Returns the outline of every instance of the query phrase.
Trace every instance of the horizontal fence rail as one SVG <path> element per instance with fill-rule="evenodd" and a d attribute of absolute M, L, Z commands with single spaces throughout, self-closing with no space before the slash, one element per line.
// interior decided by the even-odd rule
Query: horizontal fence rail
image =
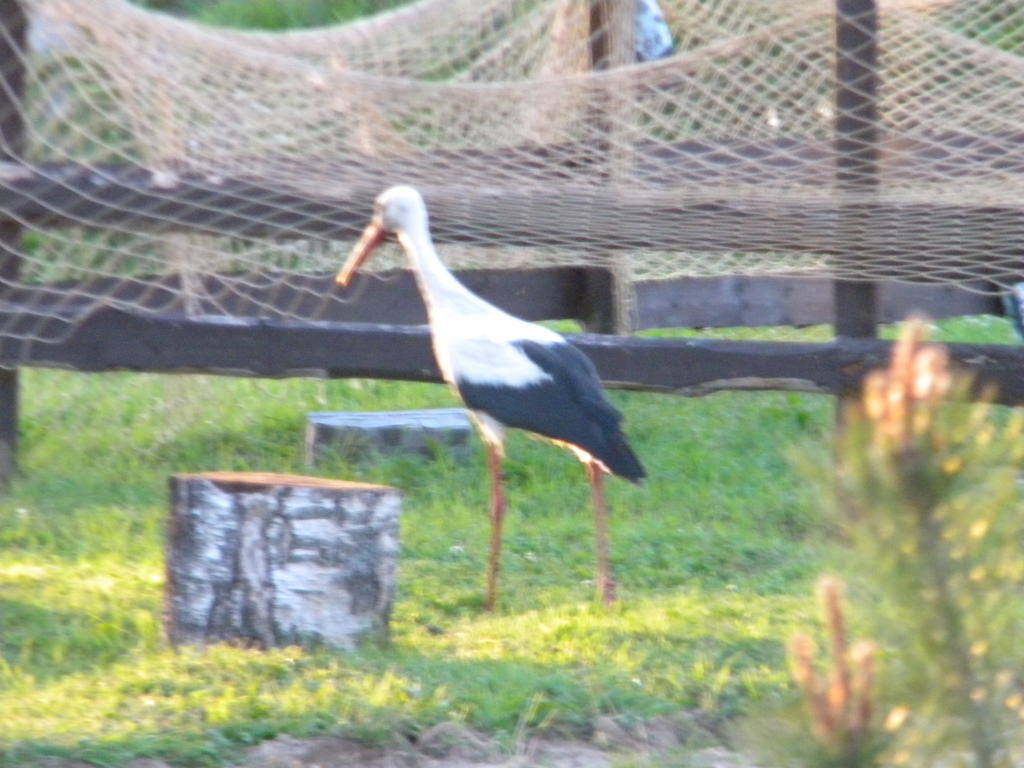
<path fill-rule="evenodd" d="M 762 200 L 728 199 L 709 190 L 699 199 L 683 200 L 654 197 L 629 200 L 603 188 L 518 192 L 516 188 L 466 191 L 457 187 L 426 189 L 435 240 L 482 245 L 589 247 L 596 242 L 614 242 L 621 249 L 676 249 L 763 252 L 789 251 L 829 254 L 834 251 L 840 209 L 826 197 L 794 203 L 768 197 Z M 269 238 L 353 238 L 365 225 L 374 198 L 388 180 L 401 181 L 403 176 L 386 177 L 372 187 L 346 184 L 341 174 L 335 196 L 318 196 L 286 190 L 264 178 L 230 179 L 203 174 L 158 172 L 138 167 L 29 166 L 7 163 L 0 170 L 0 217 L 35 227 L 120 227 L 136 231 L 186 231 L 217 235 Z M 960 281 L 967 275 L 980 279 L 1024 272 L 1024 208 L 973 204 L 890 202 L 844 203 L 842 216 L 859 221 L 858 259 L 863 269 L 880 278 Z M 965 228 L 999 231 L 1001 239 L 980 255 L 976 248 L 961 245 Z M 661 225 L 641 234 L 623 235 L 621 220 L 659 221 Z M 469 217 L 478 225 L 471 229 L 454 225 Z M 595 218 L 591 213 L 603 210 L 610 215 Z M 918 266 L 908 273 L 907 261 Z"/>
<path fill-rule="evenodd" d="M 130 306 L 143 313 L 169 312 L 235 317 L 288 316 L 296 320 L 347 322 L 383 322 L 393 324 L 425 324 L 427 315 L 411 272 L 404 270 L 360 275 L 353 286 L 345 291 L 336 286 L 333 274 L 306 274 L 268 270 L 258 273 L 189 274 L 186 281 L 179 273 L 127 278 L 104 277 L 0 288 L 0 310 L 12 315 L 21 309 L 25 314 L 58 315 L 72 321 L 97 306 L 97 296 L 110 305 Z M 569 318 L 584 320 L 610 300 L 610 277 L 606 269 L 582 267 L 554 267 L 527 270 L 505 269 L 466 270 L 458 273 L 459 279 L 475 293 L 528 321 Z"/>
<path fill-rule="evenodd" d="M 290 323 L 255 320 L 159 316 L 146 317 L 113 309 L 102 309 L 82 320 L 67 338 L 59 342 L 26 346 L 17 357 L 0 355 L 0 365 L 39 365 L 87 371 L 129 370 L 168 373 L 202 372 L 274 378 L 295 376 L 360 377 L 416 381 L 440 381 L 426 327 L 354 323 Z M 698 396 L 727 389 L 801 391 L 834 394 L 860 382 L 868 371 L 885 364 L 892 343 L 874 339 L 839 339 L 822 343 L 744 342 L 697 339 L 659 339 L 580 334 L 568 338 L 592 359 L 603 381 L 610 387 Z M 993 387 L 996 403 L 1024 405 L 1024 346 L 952 344 L 948 346 L 956 365 L 974 374 L 978 391 Z"/>
<path fill-rule="evenodd" d="M 418 325 L 427 322 L 425 309 L 411 272 L 403 270 L 359 275 L 351 287 L 340 289 L 330 274 L 264 273 L 235 273 L 188 275 L 189 291 L 184 291 L 180 274 L 130 278 L 101 278 L 9 287 L 0 291 L 0 316 L 4 317 L 0 339 L 0 358 L 17 359 L 19 345 L 54 341 L 86 316 L 106 306 L 125 308 L 143 316 L 164 314 L 245 320 L 272 319 L 291 322 L 374 323 Z M 803 326 L 831 323 L 835 311 L 829 278 L 797 276 L 726 276 L 635 282 L 635 329 Z M 456 275 L 476 294 L 516 316 L 532 321 L 570 319 L 582 322 L 585 330 L 603 332 L 613 308 L 613 278 L 609 269 L 591 267 L 556 267 L 535 269 L 463 270 Z M 879 285 L 881 322 L 895 322 L 915 312 L 933 318 L 1003 313 L 1002 304 L 989 285 L 975 282 L 960 286 L 888 283 Z"/>
<path fill-rule="evenodd" d="M 635 285 L 637 315 L 635 327 L 639 329 L 664 328 L 703 328 L 831 325 L 836 314 L 830 279 L 804 276 L 727 276 L 685 278 L 661 281 L 638 281 Z M 991 286 L 977 282 L 960 284 L 914 284 L 890 282 L 878 284 L 880 322 L 892 323 L 917 313 L 936 319 L 950 317 L 985 314 L 1002 315 L 1004 310 L 998 296 L 992 295 Z"/>

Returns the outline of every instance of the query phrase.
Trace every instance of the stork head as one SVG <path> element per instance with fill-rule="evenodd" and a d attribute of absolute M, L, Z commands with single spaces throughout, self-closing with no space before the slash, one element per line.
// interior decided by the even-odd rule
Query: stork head
<path fill-rule="evenodd" d="M 400 185 L 388 188 L 376 198 L 373 217 L 353 249 L 349 257 L 337 274 L 336 281 L 339 285 L 345 286 L 374 249 L 389 235 L 399 235 L 413 231 L 425 231 L 429 222 L 426 207 L 421 194 L 412 186 Z"/>

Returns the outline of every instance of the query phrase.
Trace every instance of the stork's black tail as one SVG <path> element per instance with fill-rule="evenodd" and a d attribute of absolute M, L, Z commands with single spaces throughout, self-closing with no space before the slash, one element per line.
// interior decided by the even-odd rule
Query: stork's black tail
<path fill-rule="evenodd" d="M 646 472 L 636 455 L 631 448 L 622 432 L 615 432 L 607 440 L 603 450 L 597 458 L 605 465 L 610 472 L 639 485 L 646 477 Z"/>

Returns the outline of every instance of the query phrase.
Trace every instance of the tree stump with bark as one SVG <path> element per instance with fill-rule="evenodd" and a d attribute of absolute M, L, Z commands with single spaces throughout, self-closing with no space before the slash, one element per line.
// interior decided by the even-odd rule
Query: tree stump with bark
<path fill-rule="evenodd" d="M 243 472 L 214 472 L 174 475 L 170 478 L 171 514 L 167 551 L 165 628 L 172 645 L 232 642 L 261 647 L 311 643 L 350 649 L 362 638 L 386 640 L 395 584 L 401 499 L 399 492 L 391 487 L 300 476 Z"/>

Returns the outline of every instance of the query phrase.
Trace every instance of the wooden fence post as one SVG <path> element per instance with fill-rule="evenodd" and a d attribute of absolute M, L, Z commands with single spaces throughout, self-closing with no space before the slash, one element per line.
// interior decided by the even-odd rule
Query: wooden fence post
<path fill-rule="evenodd" d="M 585 288 L 590 309 L 585 322 L 585 329 L 589 332 L 605 334 L 625 334 L 633 330 L 635 324 L 634 289 L 629 261 L 616 253 L 606 273 L 596 280 L 589 280 Z M 589 48 L 591 69 L 596 72 L 630 64 L 633 59 L 632 21 L 633 17 L 630 5 L 620 0 L 591 0 L 589 11 Z M 601 154 L 605 159 L 605 177 L 612 185 L 618 175 L 628 168 L 631 161 L 631 151 L 622 145 L 623 137 L 619 136 L 612 115 L 621 118 L 621 112 L 628 107 L 624 94 L 601 90 L 601 102 L 590 118 L 595 127 L 595 134 L 600 136 Z"/>
<path fill-rule="evenodd" d="M 835 148 L 837 157 L 836 176 L 840 193 L 861 193 L 875 189 L 878 183 L 879 125 L 877 93 L 878 75 L 877 39 L 878 18 L 875 0 L 836 0 L 835 37 L 836 41 Z M 835 336 L 873 339 L 877 334 L 878 301 L 876 283 L 860 280 L 837 280 L 833 283 Z M 840 200 L 838 233 L 844 249 L 854 249 L 854 233 L 871 224 L 866 213 Z M 845 377 L 840 383 L 840 396 L 837 402 L 840 416 L 846 404 L 859 393 L 859 384 Z"/>
<path fill-rule="evenodd" d="M 24 61 L 27 25 L 27 18 L 19 0 L 0 0 L 0 162 L 20 160 L 24 156 L 25 137 L 22 101 L 24 96 L 25 66 Z M 19 378 L 17 368 L 0 368 L 0 486 L 7 486 L 13 477 L 16 467 L 19 410 L 18 403 Z M 22 227 L 17 221 L 0 219 L 0 281 L 6 283 L 17 279 L 20 271 L 19 245 L 21 241 Z"/>

